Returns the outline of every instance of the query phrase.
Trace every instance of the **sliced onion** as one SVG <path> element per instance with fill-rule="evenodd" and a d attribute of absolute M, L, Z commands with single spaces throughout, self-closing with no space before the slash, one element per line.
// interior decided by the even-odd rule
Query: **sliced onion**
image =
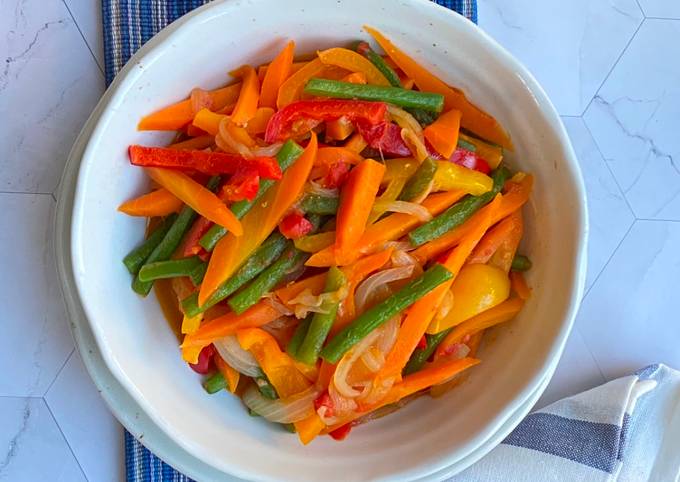
<path fill-rule="evenodd" d="M 404 266 L 408 266 L 418 264 L 418 260 L 414 256 L 410 255 L 407 251 L 395 247 L 390 259 L 393 267 Z M 406 242 L 406 243 L 410 248 L 410 243 Z"/>
<path fill-rule="evenodd" d="M 332 197 L 334 198 L 339 196 L 339 190 L 336 188 L 325 188 L 313 181 L 309 181 L 305 186 L 305 192 L 312 194 L 316 194 L 325 197 Z"/>
<path fill-rule="evenodd" d="M 267 146 L 250 149 L 254 156 L 272 157 L 276 155 L 280 150 L 283 144 L 281 143 L 277 143 Z"/>
<path fill-rule="evenodd" d="M 359 396 L 362 392 L 356 390 L 347 383 L 347 377 L 354 364 L 372 344 L 376 341 L 380 334 L 380 330 L 374 330 L 356 345 L 348 352 L 344 355 L 338 364 L 334 373 L 333 379 L 333 383 L 339 394 L 345 397 L 352 398 Z"/>
<path fill-rule="evenodd" d="M 376 373 L 377 371 L 381 369 L 384 364 L 385 360 L 383 353 L 371 347 L 366 351 L 362 354 L 361 359 L 365 365 L 372 373 Z"/>
<path fill-rule="evenodd" d="M 406 241 L 386 241 L 382 246 L 383 250 L 391 248 L 396 251 L 404 251 L 404 252 L 416 249 L 416 248 L 412 246 L 410 242 Z"/>
<path fill-rule="evenodd" d="M 420 162 L 426 159 L 429 155 L 426 147 L 424 143 L 417 135 L 413 130 L 407 129 L 402 128 L 401 133 L 402 139 L 406 144 L 415 158 Z"/>
<path fill-rule="evenodd" d="M 247 376 L 254 377 L 262 376 L 262 372 L 256 360 L 251 353 L 243 349 L 238 342 L 237 338 L 233 335 L 229 335 L 213 343 L 221 358 L 237 371 Z"/>
<path fill-rule="evenodd" d="M 378 402 L 385 397 L 396 381 L 396 377 L 390 377 L 383 380 L 373 379 L 369 390 L 365 390 L 357 399 L 364 404 L 373 404 Z"/>
<path fill-rule="evenodd" d="M 419 221 L 426 222 L 432 219 L 432 216 L 430 212 L 425 206 L 416 203 L 396 200 L 386 204 L 384 208 L 386 211 L 403 213 L 415 216 Z"/>
<path fill-rule="evenodd" d="M 284 399 L 272 400 L 263 397 L 255 385 L 251 385 L 243 394 L 243 401 L 252 411 L 270 421 L 280 423 L 293 423 L 302 420 L 310 415 L 314 413 L 314 401 L 318 396 L 320 391 L 313 386 L 301 393 Z"/>
<path fill-rule="evenodd" d="M 231 121 L 227 116 L 220 121 L 219 128 L 219 133 L 216 137 L 216 142 L 220 148 L 223 148 L 220 142 L 222 141 L 233 151 L 247 158 L 253 158 L 253 153 L 249 147 L 233 138 L 229 132 L 227 127 Z"/>
<path fill-rule="evenodd" d="M 197 113 L 204 108 L 211 109 L 212 107 L 213 101 L 208 91 L 198 88 L 194 88 L 191 92 L 190 98 L 193 114 Z"/>
<path fill-rule="evenodd" d="M 276 309 L 283 316 L 289 316 L 293 315 L 293 311 L 292 311 L 277 298 L 275 294 L 270 292 L 263 296 L 272 308 Z"/>
<path fill-rule="evenodd" d="M 386 269 L 378 272 L 370 276 L 358 285 L 355 294 L 355 305 L 358 313 L 362 313 L 372 302 L 381 301 L 391 294 L 388 283 L 410 277 L 413 272 L 413 265 Z"/>
<path fill-rule="evenodd" d="M 441 303 L 438 311 L 435 316 L 436 319 L 442 319 L 446 317 L 452 308 L 454 303 L 454 298 L 453 294 L 451 290 L 447 290 Z"/>
<path fill-rule="evenodd" d="M 377 345 L 378 350 L 386 357 L 387 355 L 392 349 L 396 341 L 401 322 L 402 315 L 398 314 L 386 322 L 381 328 L 381 334 L 378 340 Z"/>
<path fill-rule="evenodd" d="M 411 130 L 421 142 L 424 142 L 424 137 L 422 128 L 418 121 L 409 113 L 402 109 L 388 103 L 387 108 L 388 112 L 393 120 L 403 129 Z"/>
<path fill-rule="evenodd" d="M 309 312 L 327 313 L 327 309 L 323 308 L 328 303 L 333 303 L 342 301 L 348 295 L 348 287 L 345 285 L 335 291 L 323 293 L 319 295 L 313 295 L 310 289 L 303 290 L 299 295 L 288 301 L 288 306 L 294 307 L 294 313 L 297 318 L 305 318 Z"/>

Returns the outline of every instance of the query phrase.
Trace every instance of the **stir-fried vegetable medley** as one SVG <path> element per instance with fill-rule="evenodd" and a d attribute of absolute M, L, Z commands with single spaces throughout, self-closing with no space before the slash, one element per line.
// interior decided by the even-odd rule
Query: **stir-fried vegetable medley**
<path fill-rule="evenodd" d="M 503 163 L 504 152 L 513 150 L 510 138 L 495 119 L 468 101 L 463 92 L 435 77 L 376 30 L 365 27 L 386 54 L 377 53 L 366 42 L 320 51 L 310 60 L 297 63 L 292 40 L 268 65 L 241 67 L 230 73 L 238 82 L 215 90 L 193 89 L 189 98 L 148 115 L 138 124 L 141 130 L 178 131 L 175 141 L 167 147 L 129 146 L 130 163 L 144 168 L 153 182 L 153 191 L 121 204 L 120 212 L 150 218 L 147 238 L 124 258 L 135 292 L 145 297 L 156 282 L 171 286 L 181 314 L 181 355 L 196 372 L 205 375 L 204 386 L 208 394 L 227 390 L 241 397 L 249 412 L 296 432 L 304 445 L 323 433 L 342 440 L 356 424 L 384 415 L 426 391 L 437 397 L 461 381 L 458 374 L 480 362 L 475 356 L 485 330 L 515 317 L 531 293 L 522 274 L 532 266 L 529 258 L 517 252 L 523 233 L 522 207 L 531 195 L 533 176 L 509 170 Z"/>

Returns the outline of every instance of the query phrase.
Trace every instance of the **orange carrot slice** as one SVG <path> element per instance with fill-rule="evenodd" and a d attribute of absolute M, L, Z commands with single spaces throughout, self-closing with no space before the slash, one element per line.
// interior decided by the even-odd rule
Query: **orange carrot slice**
<path fill-rule="evenodd" d="M 430 143 L 441 155 L 447 159 L 451 157 L 457 146 L 461 117 L 461 112 L 455 109 L 444 113 L 431 124 L 424 129 L 423 133 L 425 137 Z"/>
<path fill-rule="evenodd" d="M 258 105 L 260 90 L 260 82 L 254 69 L 251 66 L 245 65 L 230 73 L 233 76 L 242 78 L 242 87 L 237 101 L 231 116 L 231 121 L 241 126 L 245 126 L 255 115 Z"/>
<path fill-rule="evenodd" d="M 163 216 L 177 211 L 183 206 L 183 202 L 166 189 L 162 188 L 152 192 L 127 201 L 122 204 L 118 207 L 119 211 L 131 216 L 141 216 L 146 217 Z"/>
<path fill-rule="evenodd" d="M 264 75 L 262 82 L 262 87 L 259 102 L 260 107 L 266 107 L 275 108 L 279 89 L 285 80 L 289 77 L 292 65 L 295 45 L 294 41 L 291 40 L 269 65 Z"/>

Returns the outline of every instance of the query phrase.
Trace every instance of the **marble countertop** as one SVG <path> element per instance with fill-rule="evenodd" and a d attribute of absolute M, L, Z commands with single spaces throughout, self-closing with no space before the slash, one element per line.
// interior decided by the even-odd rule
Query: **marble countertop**
<path fill-rule="evenodd" d="M 586 294 L 567 347 L 554 378 L 539 402 L 540 406 L 659 361 L 680 368 L 680 330 L 675 287 L 680 279 L 680 67 L 680 2 L 668 0 L 544 0 L 479 0 L 480 26 L 523 61 L 546 89 L 564 121 L 582 167 L 589 200 L 591 236 Z M 106 409 L 74 349 L 58 285 L 51 242 L 56 188 L 69 148 L 104 89 L 100 6 L 97 0 L 1 0 L 0 25 L 0 229 L 1 304 L 3 308 L 0 364 L 5 368 L 0 376 L 0 480 L 116 481 L 124 478 L 122 429 Z"/>

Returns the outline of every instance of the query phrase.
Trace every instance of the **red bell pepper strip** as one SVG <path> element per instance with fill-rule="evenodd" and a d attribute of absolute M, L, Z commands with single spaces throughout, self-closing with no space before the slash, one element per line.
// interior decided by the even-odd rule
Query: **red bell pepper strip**
<path fill-rule="evenodd" d="M 213 357 L 216 351 L 213 344 L 211 344 L 204 347 L 200 352 L 198 356 L 198 360 L 196 364 L 189 363 L 189 366 L 197 373 L 205 375 L 212 371 L 213 365 Z"/>
<path fill-rule="evenodd" d="M 262 178 L 277 180 L 281 179 L 282 171 L 273 157 L 255 157 L 250 160 L 236 154 L 217 152 L 210 152 L 194 150 L 181 150 L 166 148 L 131 145 L 129 149 L 129 156 L 131 164 L 138 166 L 167 168 L 196 171 L 210 175 L 225 174 L 234 174 L 240 169 L 246 167 L 254 168 Z"/>
<path fill-rule="evenodd" d="M 491 172 L 491 169 L 488 163 L 482 158 L 474 152 L 458 147 L 450 158 L 449 160 L 454 163 L 462 166 L 471 169 L 487 174 Z"/>
<path fill-rule="evenodd" d="M 288 138 L 296 122 L 303 120 L 327 121 L 345 117 L 353 122 L 364 121 L 371 125 L 377 124 L 385 120 L 386 104 L 379 102 L 372 102 L 353 100 L 306 100 L 294 102 L 286 106 L 273 115 L 269 121 L 265 135 L 265 142 L 271 143 Z"/>
<path fill-rule="evenodd" d="M 347 179 L 349 172 L 349 165 L 344 162 L 338 162 L 328 167 L 328 171 L 319 183 L 325 188 L 334 189 L 342 186 Z"/>
<path fill-rule="evenodd" d="M 411 152 L 407 145 L 401 137 L 401 127 L 390 122 L 383 122 L 373 125 L 361 121 L 357 123 L 358 131 L 370 147 L 379 151 L 388 156 L 407 157 L 411 157 Z"/>
<path fill-rule="evenodd" d="M 239 169 L 222 187 L 219 196 L 223 201 L 235 202 L 247 199 L 252 201 L 258 193 L 260 182 L 260 175 L 256 169 L 248 167 L 244 169 Z"/>
<path fill-rule="evenodd" d="M 289 239 L 297 239 L 302 237 L 311 232 L 314 228 L 313 224 L 300 213 L 296 211 L 294 211 L 284 217 L 279 224 L 279 230 L 283 236 Z"/>
<path fill-rule="evenodd" d="M 352 427 L 352 423 L 350 422 L 328 433 L 334 440 L 338 441 L 342 441 L 348 436 L 350 432 Z"/>
<path fill-rule="evenodd" d="M 206 218 L 204 217 L 199 217 L 194 223 L 183 239 L 181 246 L 179 250 L 181 257 L 186 258 L 201 253 L 203 248 L 198 244 L 200 239 L 214 223 Z"/>

